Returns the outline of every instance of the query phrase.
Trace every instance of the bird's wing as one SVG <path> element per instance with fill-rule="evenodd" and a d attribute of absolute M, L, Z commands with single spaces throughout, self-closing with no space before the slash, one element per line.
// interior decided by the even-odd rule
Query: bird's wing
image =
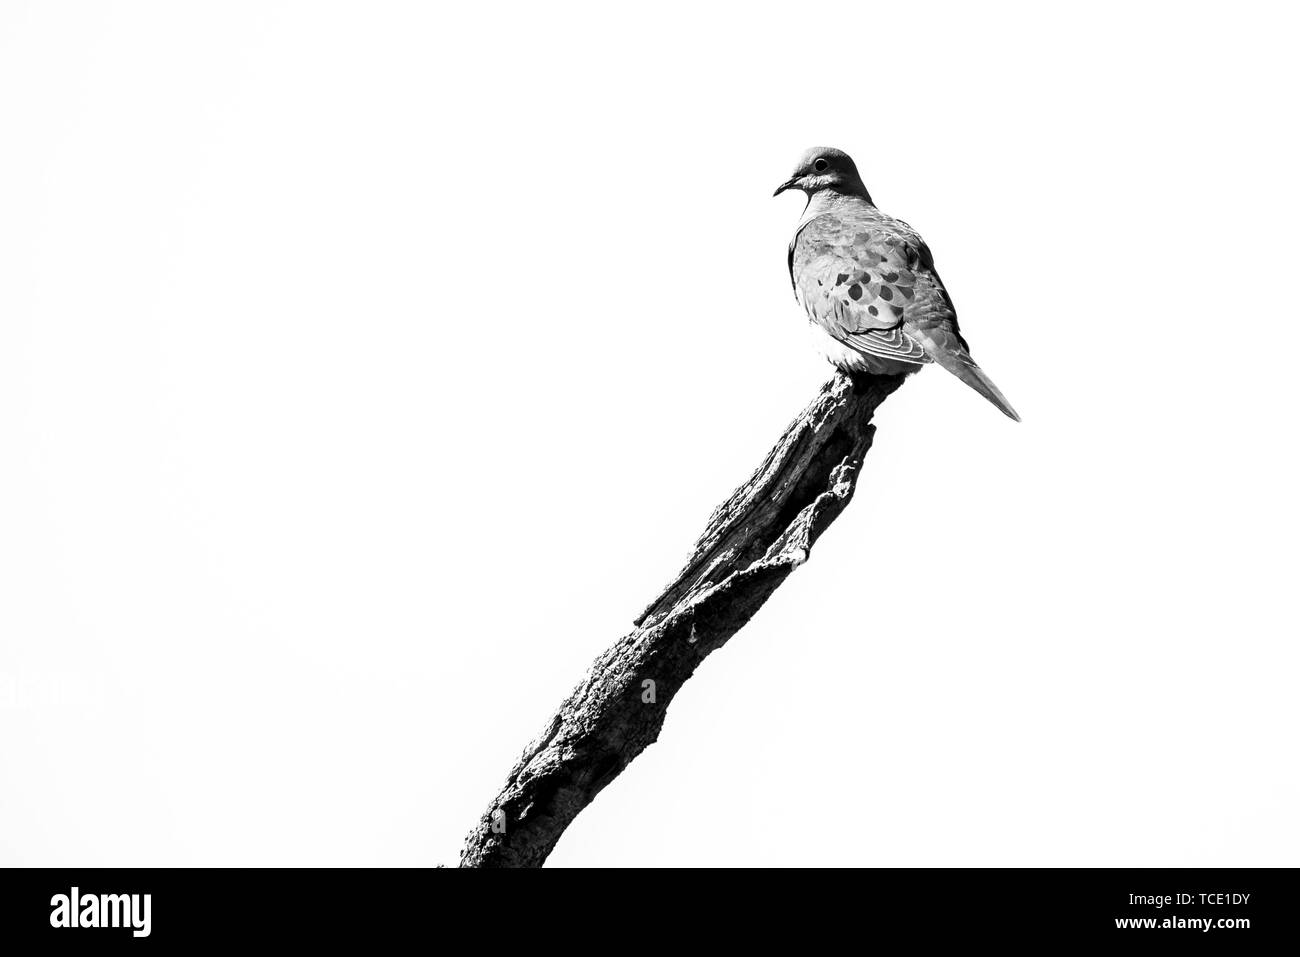
<path fill-rule="evenodd" d="M 850 223 L 830 215 L 809 221 L 796 239 L 790 264 L 796 295 L 811 319 L 834 338 L 859 351 L 886 358 L 918 364 L 930 361 L 920 338 L 913 334 L 910 320 L 919 319 L 924 326 L 953 315 L 950 303 L 928 264 L 928 250 L 911 234 L 895 228 Z"/>
<path fill-rule="evenodd" d="M 813 322 L 842 343 L 863 353 L 908 363 L 935 362 L 977 391 L 1013 419 L 1020 418 L 993 382 L 971 358 L 968 346 L 960 332 L 954 307 L 936 271 L 930 250 L 908 225 L 873 211 L 842 216 L 829 213 L 810 220 L 796 236 L 791 257 L 791 273 L 797 296 Z"/>

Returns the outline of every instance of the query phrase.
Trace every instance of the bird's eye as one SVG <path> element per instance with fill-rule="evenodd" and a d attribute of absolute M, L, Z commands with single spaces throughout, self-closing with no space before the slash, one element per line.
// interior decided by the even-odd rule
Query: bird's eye
<path fill-rule="evenodd" d="M 823 158 L 818 158 L 813 165 L 814 170 L 818 172 L 823 172 L 827 170 L 829 166 L 829 164 L 827 160 Z"/>

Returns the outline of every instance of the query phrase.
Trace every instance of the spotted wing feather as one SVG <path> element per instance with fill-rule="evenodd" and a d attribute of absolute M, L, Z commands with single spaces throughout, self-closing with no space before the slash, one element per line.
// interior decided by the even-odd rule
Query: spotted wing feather
<path fill-rule="evenodd" d="M 893 374 L 905 372 L 922 363 L 935 362 L 974 389 L 1011 418 L 1019 420 L 1019 416 L 994 383 L 973 360 L 959 329 L 955 309 L 938 275 L 928 247 L 908 225 L 879 212 L 868 200 L 813 217 L 797 232 L 790 253 L 791 276 L 796 295 L 812 321 L 853 355 L 874 359 L 852 361 L 848 368 Z"/>
<path fill-rule="evenodd" d="M 955 333 L 955 314 L 923 244 L 905 225 L 882 216 L 875 220 L 855 222 L 839 216 L 822 216 L 811 221 L 799 232 L 792 250 L 791 269 L 796 295 L 812 320 L 836 339 L 858 351 L 898 361 L 919 364 L 931 361 L 924 347 L 924 336 L 916 334 L 926 327 L 943 326 Z"/>

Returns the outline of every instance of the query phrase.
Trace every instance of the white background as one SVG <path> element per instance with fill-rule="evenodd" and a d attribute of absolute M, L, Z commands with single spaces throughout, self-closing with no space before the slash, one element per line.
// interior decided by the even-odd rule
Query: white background
<path fill-rule="evenodd" d="M 1296 29 L 1281 4 L 894 4 L 570 4 L 0 3 L 0 864 L 454 864 L 462 839 L 555 706 L 679 566 L 713 506 L 745 477 L 830 371 L 812 351 L 785 270 L 786 243 L 801 209 L 797 194 L 770 198 L 804 147 L 835 144 L 853 154 L 877 202 L 928 238 L 977 358 L 1025 417 L 1017 426 L 940 369 L 925 369 L 885 404 L 856 500 L 748 628 L 705 663 L 672 705 L 661 737 L 574 823 L 551 865 L 1294 865 L 1300 862 L 1296 608 Z"/>

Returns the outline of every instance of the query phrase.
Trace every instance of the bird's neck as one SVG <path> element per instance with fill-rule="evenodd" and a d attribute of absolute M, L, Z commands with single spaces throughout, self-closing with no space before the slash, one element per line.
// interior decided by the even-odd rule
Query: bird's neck
<path fill-rule="evenodd" d="M 834 189 L 824 189 L 815 193 L 810 197 L 799 225 L 801 227 L 816 217 L 832 212 L 844 212 L 866 208 L 874 210 L 874 205 L 864 187 L 860 194 L 841 192 Z"/>

